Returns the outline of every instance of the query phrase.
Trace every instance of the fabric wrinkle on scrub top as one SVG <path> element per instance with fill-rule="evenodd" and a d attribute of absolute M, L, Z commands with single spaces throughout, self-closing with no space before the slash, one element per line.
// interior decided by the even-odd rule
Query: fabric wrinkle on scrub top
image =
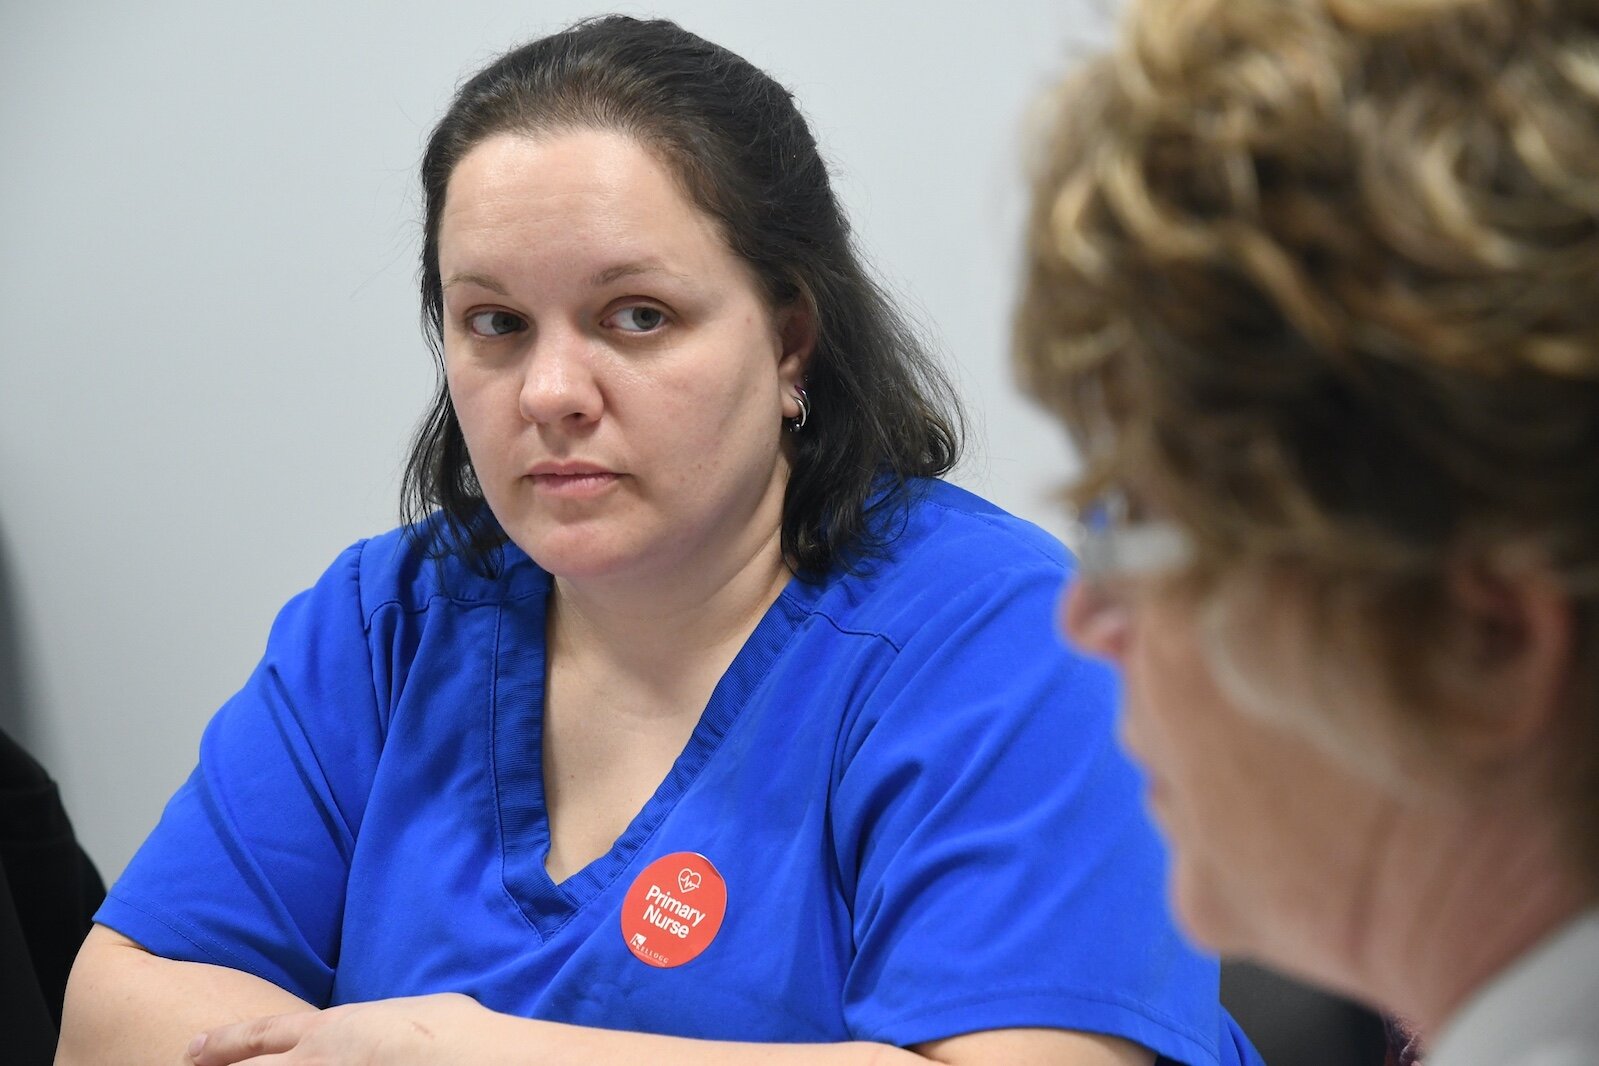
<path fill-rule="evenodd" d="M 464 992 L 495 1011 L 578 1024 L 713 1039 L 796 1042 L 871 1040 L 903 1045 L 994 1027 L 1049 1026 L 1123 1036 L 1184 1064 L 1259 1062 L 1218 1004 L 1218 966 L 1183 943 L 1165 909 L 1163 852 L 1144 814 L 1137 775 L 1113 743 L 1114 676 L 1058 644 L 1052 620 L 1067 566 L 1064 550 L 1042 531 L 947 483 L 918 481 L 889 557 L 867 573 L 788 583 L 719 683 L 680 758 L 610 851 L 557 885 L 547 875 L 540 736 L 548 575 L 509 544 L 499 580 L 425 560 L 397 531 L 354 546 L 279 615 L 260 667 L 205 731 L 199 763 L 96 917 L 159 955 L 247 970 L 317 1005 L 444 991 Z M 726 882 L 726 919 L 703 953 L 678 967 L 649 966 L 627 948 L 619 915 L 624 895 L 650 862 L 681 851 L 704 856 Z"/>

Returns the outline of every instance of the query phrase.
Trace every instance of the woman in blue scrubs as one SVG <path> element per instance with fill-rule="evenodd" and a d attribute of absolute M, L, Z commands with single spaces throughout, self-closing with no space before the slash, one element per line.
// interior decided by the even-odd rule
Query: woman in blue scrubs
<path fill-rule="evenodd" d="M 409 526 L 353 546 L 279 616 L 258 671 L 207 727 L 198 766 L 101 910 L 72 982 L 62 1062 L 193 1062 L 896 1063 L 1214 1064 L 1241 1054 L 1216 999 L 1216 966 L 1180 941 L 1160 904 L 1161 852 L 1139 809 L 1135 776 L 1111 743 L 1111 676 L 1055 646 L 1048 621 L 1067 563 L 1041 532 L 938 479 L 958 457 L 958 418 L 949 388 L 855 257 L 814 141 L 786 91 L 741 59 L 670 24 L 610 17 L 511 51 L 465 84 L 428 143 L 422 303 L 443 373 L 408 469 Z"/>

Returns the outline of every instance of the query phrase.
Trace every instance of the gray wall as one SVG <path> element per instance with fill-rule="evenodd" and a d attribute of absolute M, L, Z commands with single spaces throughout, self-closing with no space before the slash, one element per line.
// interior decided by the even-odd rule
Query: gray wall
<path fill-rule="evenodd" d="M 204 721 L 250 672 L 276 609 L 354 539 L 392 526 L 404 443 L 432 382 L 412 295 L 419 215 L 413 172 L 425 133 L 459 78 L 506 46 L 600 9 L 568 0 L 404 3 L 258 2 L 50 3 L 0 2 L 0 725 L 21 736 L 56 773 L 87 846 L 108 877 L 118 873 L 190 767 Z M 1019 129 L 1026 103 L 1109 29 L 1108 0 L 1008 0 L 1004 3 L 679 0 L 620 10 L 665 14 L 743 54 L 791 86 L 813 123 L 870 257 L 939 340 L 978 420 L 962 483 L 1047 526 L 1057 522 L 1048 495 L 1066 460 L 1060 435 L 1013 393 L 1005 343 L 1021 203 Z"/>

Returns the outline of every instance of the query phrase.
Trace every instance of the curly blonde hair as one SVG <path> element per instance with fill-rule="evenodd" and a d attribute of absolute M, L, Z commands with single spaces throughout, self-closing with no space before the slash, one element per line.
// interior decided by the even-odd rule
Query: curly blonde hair
<path fill-rule="evenodd" d="M 1134 3 L 1120 45 L 1064 85 L 1040 162 L 1015 339 L 1023 383 L 1067 422 L 1087 464 L 1077 493 L 1087 497 L 1112 480 L 1137 485 L 1195 536 L 1198 575 L 1285 566 L 1311 585 L 1327 629 L 1370 656 L 1428 736 L 1444 737 L 1426 668 L 1428 638 L 1446 619 L 1444 566 L 1516 545 L 1535 549 L 1561 577 L 1578 617 L 1580 688 L 1572 801 L 1591 869 L 1599 873 L 1599 355 L 1599 3 L 1564 0 L 1144 0 Z"/>

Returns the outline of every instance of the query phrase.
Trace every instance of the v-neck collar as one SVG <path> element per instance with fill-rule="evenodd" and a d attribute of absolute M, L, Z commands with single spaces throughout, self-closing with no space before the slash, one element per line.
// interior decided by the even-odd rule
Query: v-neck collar
<path fill-rule="evenodd" d="M 542 585 L 534 594 L 501 605 L 495 631 L 495 673 L 491 695 L 493 776 L 498 810 L 504 886 L 525 917 L 547 940 L 628 868 L 668 814 L 696 780 L 805 615 L 789 594 L 798 579 L 792 579 L 769 607 L 715 687 L 688 742 L 655 792 L 607 851 L 557 885 L 545 869 L 550 837 L 543 782 L 542 741 L 547 659 L 546 611 L 551 587 L 550 575 L 541 571 Z"/>

